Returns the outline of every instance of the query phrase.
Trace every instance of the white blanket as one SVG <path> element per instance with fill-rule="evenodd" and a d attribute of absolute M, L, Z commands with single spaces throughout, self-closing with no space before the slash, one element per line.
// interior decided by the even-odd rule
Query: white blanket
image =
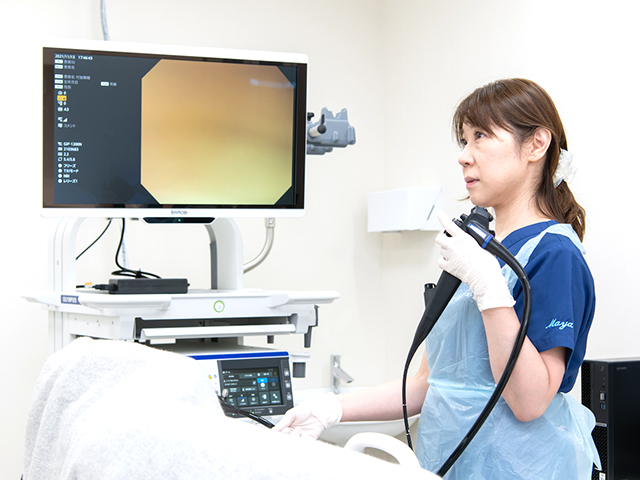
<path fill-rule="evenodd" d="M 128 342 L 94 340 L 80 338 L 48 359 L 37 382 L 27 420 L 24 479 L 28 480 L 51 479 L 214 479 L 237 480 L 280 479 L 430 479 L 434 476 L 425 471 L 390 464 L 374 458 L 318 442 L 294 438 L 271 431 L 264 427 L 225 417 L 222 413 L 211 383 L 194 359 Z"/>

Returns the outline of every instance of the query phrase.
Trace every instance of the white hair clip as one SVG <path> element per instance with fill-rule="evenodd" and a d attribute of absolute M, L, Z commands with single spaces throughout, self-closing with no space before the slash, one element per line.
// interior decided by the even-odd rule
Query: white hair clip
<path fill-rule="evenodd" d="M 568 183 L 570 183 L 574 177 L 577 171 L 576 167 L 572 165 L 573 154 L 567 151 L 568 150 L 560 149 L 560 155 L 558 165 L 553 177 L 554 187 L 557 188 L 563 180 Z"/>

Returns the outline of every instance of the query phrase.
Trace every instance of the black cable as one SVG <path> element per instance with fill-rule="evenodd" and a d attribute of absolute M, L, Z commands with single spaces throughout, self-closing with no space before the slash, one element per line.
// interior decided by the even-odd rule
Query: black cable
<path fill-rule="evenodd" d="M 274 424 L 264 418 L 247 411 L 234 406 L 227 401 L 223 396 L 218 395 L 219 402 L 225 414 L 236 414 L 244 416 L 268 428 L 273 428 Z"/>
<path fill-rule="evenodd" d="M 100 235 L 76 257 L 76 261 L 77 260 L 94 245 L 96 244 L 105 233 L 110 226 L 112 222 L 112 218 L 111 220 L 110 218 L 106 226 Z"/>
<path fill-rule="evenodd" d="M 484 408 L 468 432 L 436 474 L 443 477 L 459 457 L 478 432 L 497 403 L 505 387 L 514 368 L 525 339 L 531 315 L 532 305 L 531 287 L 525 271 L 514 256 L 488 232 L 488 223 L 492 220 L 484 208 L 475 207 L 470 216 L 462 216 L 464 223 L 455 222 L 475 239 L 485 249 L 505 262 L 513 270 L 523 286 L 524 300 L 524 310 L 520 328 L 508 361 L 492 395 Z M 425 311 L 416 331 L 405 365 L 402 381 L 402 392 L 403 414 L 408 446 L 413 449 L 409 429 L 406 395 L 406 383 L 409 366 L 412 358 L 419 347 L 428 335 L 460 284 L 460 280 L 444 271 L 434 289 L 432 284 L 425 285 Z"/>
<path fill-rule="evenodd" d="M 402 392 L 403 414 L 407 443 L 410 448 L 413 449 L 409 428 L 406 395 L 406 384 L 409 367 L 413 357 L 422 343 L 428 335 L 453 296 L 461 282 L 458 278 L 444 271 L 441 275 L 437 285 L 429 284 L 425 284 L 425 310 L 414 335 L 413 341 L 408 353 L 402 379 Z"/>
<path fill-rule="evenodd" d="M 461 284 L 461 280 L 447 272 L 443 271 L 436 285 L 430 284 L 425 285 L 424 299 L 425 303 L 425 310 L 414 335 L 413 341 L 408 353 L 402 379 L 402 393 L 403 415 L 408 446 L 413 450 L 408 421 L 408 415 L 406 401 L 406 385 L 409 366 L 412 359 L 419 347 L 426 338 Z M 493 239 L 497 243 L 490 230 L 490 224 L 493 219 L 487 210 L 481 207 L 474 207 L 469 215 L 461 215 L 460 220 L 454 220 L 458 227 L 474 238 L 482 248 L 486 248 L 489 241 Z"/>
<path fill-rule="evenodd" d="M 122 218 L 122 225 L 121 234 L 118 246 L 116 251 L 115 260 L 116 266 L 118 266 L 120 270 L 113 271 L 112 275 L 132 277 L 135 278 L 147 278 L 151 277 L 156 278 L 162 278 L 155 274 L 138 270 L 134 270 L 126 268 L 120 265 L 118 258 L 123 244 L 125 232 L 125 220 L 126 219 Z"/>
<path fill-rule="evenodd" d="M 516 340 L 509 359 L 492 395 L 472 427 L 447 460 L 438 471 L 436 475 L 444 476 L 472 440 L 486 420 L 497 403 L 505 387 L 514 368 L 525 339 L 527 332 L 532 310 L 532 299 L 530 283 L 526 274 L 523 268 L 511 253 L 496 240 L 492 246 L 497 250 L 499 250 L 499 254 L 488 247 L 486 249 L 500 258 L 513 269 L 521 282 L 523 287 L 524 297 L 524 309 L 523 316 Z"/>

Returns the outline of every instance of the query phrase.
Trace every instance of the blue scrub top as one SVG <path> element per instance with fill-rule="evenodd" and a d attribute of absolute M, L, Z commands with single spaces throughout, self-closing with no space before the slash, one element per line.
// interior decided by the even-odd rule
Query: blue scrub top
<path fill-rule="evenodd" d="M 557 347 L 565 347 L 567 351 L 566 370 L 559 392 L 568 393 L 573 387 L 585 354 L 587 337 L 593 319 L 595 308 L 595 291 L 593 278 L 582 253 L 570 239 L 563 235 L 546 233 L 532 253 L 525 269 L 531 285 L 532 295 L 532 313 L 527 335 L 538 351 L 542 352 Z M 501 242 L 514 256 L 526 242 L 557 222 L 553 221 L 545 221 L 528 226 L 511 233 Z M 523 312 L 524 300 L 522 285 L 518 280 L 512 293 L 516 303 L 514 308 L 521 320 Z"/>

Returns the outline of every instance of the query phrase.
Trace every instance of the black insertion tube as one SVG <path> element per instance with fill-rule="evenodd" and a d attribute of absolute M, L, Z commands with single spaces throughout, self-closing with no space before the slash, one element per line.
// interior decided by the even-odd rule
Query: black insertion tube
<path fill-rule="evenodd" d="M 491 397 L 471 428 L 439 470 L 436 475 L 444 476 L 470 443 L 486 420 L 497 403 L 511 375 L 524 342 L 527 332 L 532 309 L 532 299 L 530 283 L 524 269 L 513 255 L 488 232 L 488 223 L 492 220 L 486 210 L 476 207 L 469 217 L 463 216 L 464 223 L 456 222 L 480 244 L 485 249 L 505 262 L 515 273 L 522 285 L 524 297 L 524 311 L 517 337 L 513 348 L 504 370 Z M 460 285 L 461 281 L 447 272 L 443 272 L 436 286 L 429 284 L 425 285 L 425 311 L 417 328 L 405 365 L 402 382 L 402 396 L 404 420 L 408 446 L 412 449 L 408 420 L 406 393 L 406 381 L 410 363 L 416 351 L 428 335 Z M 479 232 L 478 227 L 484 230 Z"/>

